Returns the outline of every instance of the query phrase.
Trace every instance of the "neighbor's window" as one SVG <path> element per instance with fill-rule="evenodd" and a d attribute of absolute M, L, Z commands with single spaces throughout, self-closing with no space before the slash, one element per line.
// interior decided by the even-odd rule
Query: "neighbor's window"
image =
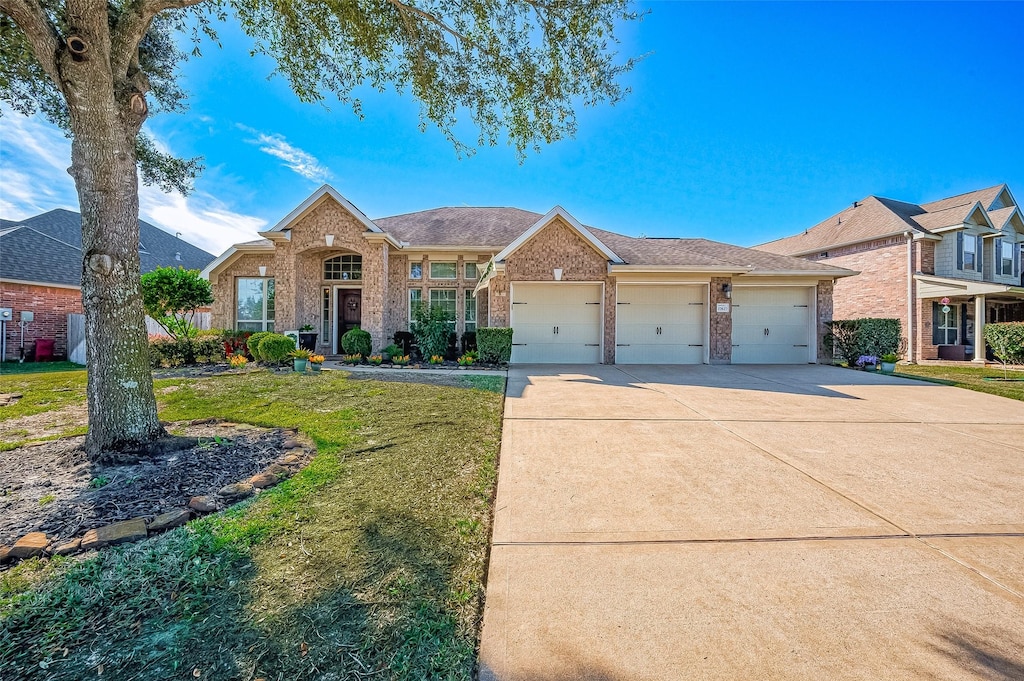
<path fill-rule="evenodd" d="M 473 291 L 469 290 L 465 290 L 465 332 L 475 332 L 477 319 L 476 299 L 473 295 Z"/>
<path fill-rule="evenodd" d="M 321 339 L 321 343 L 328 344 L 331 342 L 331 328 L 332 324 L 331 311 L 331 304 L 332 296 L 330 287 L 324 287 L 322 290 L 322 316 Z"/>
<path fill-rule="evenodd" d="M 997 255 L 997 261 L 999 264 L 999 274 L 1006 276 L 1014 276 L 1014 252 L 1016 244 L 1000 240 L 1000 251 Z"/>
<path fill-rule="evenodd" d="M 457 290 L 453 289 L 430 289 L 430 307 L 439 306 L 445 309 L 448 315 L 452 329 L 455 329 L 456 312 Z"/>
<path fill-rule="evenodd" d="M 457 262 L 430 262 L 430 279 L 457 279 Z"/>
<path fill-rule="evenodd" d="M 340 255 L 331 258 L 324 261 L 324 280 L 362 280 L 362 256 L 358 255 Z"/>
<path fill-rule="evenodd" d="M 479 276 L 478 271 L 477 263 L 473 262 L 466 262 L 465 265 L 465 280 L 477 280 Z"/>
<path fill-rule="evenodd" d="M 977 252 L 976 254 L 977 240 L 973 235 L 964 234 L 962 241 L 962 261 L 964 270 L 976 270 L 977 260 Z"/>
<path fill-rule="evenodd" d="M 418 280 L 422 278 L 422 262 L 415 262 L 410 264 L 410 269 L 409 278 Z"/>
<path fill-rule="evenodd" d="M 409 289 L 409 321 L 412 322 L 414 317 L 415 311 L 422 303 L 422 289 Z"/>
<path fill-rule="evenodd" d="M 271 278 L 237 278 L 236 283 L 236 329 L 242 331 L 274 331 L 274 314 L 275 280 Z"/>
<path fill-rule="evenodd" d="M 959 309 L 959 305 L 949 305 L 949 312 L 942 312 L 942 306 L 937 304 L 935 307 L 935 318 L 933 321 L 935 327 L 935 331 L 933 341 L 934 345 L 958 345 L 959 331 L 958 315 Z"/>

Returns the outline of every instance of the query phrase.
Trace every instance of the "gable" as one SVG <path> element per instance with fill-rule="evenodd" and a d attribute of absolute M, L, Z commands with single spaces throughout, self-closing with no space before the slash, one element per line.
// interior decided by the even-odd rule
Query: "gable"
<path fill-rule="evenodd" d="M 566 280 L 588 280 L 603 279 L 608 273 L 608 258 L 593 246 L 588 240 L 560 218 L 555 218 L 534 234 L 505 259 L 505 271 L 510 279 L 549 280 L 554 278 L 553 269 L 561 269 Z"/>
<path fill-rule="evenodd" d="M 261 236 L 273 239 L 275 234 L 292 229 L 295 224 L 326 201 L 332 201 L 341 207 L 363 227 L 364 231 L 377 232 L 383 231 L 361 211 L 331 186 L 325 184 L 307 198 L 273 227 L 265 232 L 260 232 Z"/>
<path fill-rule="evenodd" d="M 497 262 L 502 262 L 557 221 L 561 225 L 572 231 L 582 240 L 606 260 L 616 263 L 623 263 L 622 259 L 612 251 L 591 232 L 560 206 L 556 206 L 493 258 Z"/>

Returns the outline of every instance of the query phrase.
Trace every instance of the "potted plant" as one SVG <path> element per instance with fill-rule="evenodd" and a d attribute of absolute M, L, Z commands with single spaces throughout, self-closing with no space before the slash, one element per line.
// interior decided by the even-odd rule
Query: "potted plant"
<path fill-rule="evenodd" d="M 310 324 L 306 324 L 299 328 L 299 346 L 311 352 L 315 351 L 318 334 L 314 332 L 314 327 Z"/>
<path fill-rule="evenodd" d="M 310 368 L 313 373 L 320 373 L 322 365 L 325 359 L 324 355 L 312 354 L 309 358 Z"/>
<path fill-rule="evenodd" d="M 302 348 L 300 347 L 291 352 L 289 356 L 293 357 L 293 366 L 295 372 L 304 373 L 306 370 L 307 363 L 312 354 L 308 349 Z"/>
<path fill-rule="evenodd" d="M 878 357 L 873 355 L 861 355 L 856 361 L 856 366 L 861 369 L 867 371 L 876 371 L 878 363 Z"/>
<path fill-rule="evenodd" d="M 894 353 L 886 353 L 881 356 L 881 370 L 885 373 L 893 373 L 895 370 L 896 364 L 899 360 L 899 356 Z"/>

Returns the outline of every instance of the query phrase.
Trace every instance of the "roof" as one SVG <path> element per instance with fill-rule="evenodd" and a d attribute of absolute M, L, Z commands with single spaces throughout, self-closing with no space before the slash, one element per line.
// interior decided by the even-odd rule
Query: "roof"
<path fill-rule="evenodd" d="M 79 213 L 63 209 L 55 209 L 16 223 L 18 228 L 4 233 L 0 238 L 0 271 L 5 279 L 76 286 L 80 285 L 82 268 L 81 237 L 81 217 Z M 214 259 L 213 255 L 140 219 L 140 267 L 143 274 L 161 266 L 182 266 L 188 269 L 202 269 Z"/>
<path fill-rule="evenodd" d="M 957 206 L 968 205 L 972 205 L 976 202 L 980 202 L 984 209 L 988 209 L 1006 186 L 1005 184 L 999 184 L 988 188 L 976 190 L 951 197 L 927 203 L 921 204 L 921 208 L 928 212 L 934 212 Z"/>
<path fill-rule="evenodd" d="M 442 207 L 423 211 L 376 219 L 374 221 L 380 228 L 413 247 L 420 246 L 490 246 L 499 250 L 510 244 L 543 217 L 537 213 L 510 207 Z"/>
<path fill-rule="evenodd" d="M 930 231 L 963 225 L 980 206 L 977 202 L 959 205 L 943 209 L 920 214 L 913 218 L 914 222 L 924 230 Z"/>

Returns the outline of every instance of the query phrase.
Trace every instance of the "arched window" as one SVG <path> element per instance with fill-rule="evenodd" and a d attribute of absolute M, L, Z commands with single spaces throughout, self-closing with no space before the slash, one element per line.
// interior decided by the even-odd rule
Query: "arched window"
<path fill-rule="evenodd" d="M 324 261 L 324 272 L 323 276 L 324 280 L 361 280 L 362 276 L 362 257 L 359 255 L 340 255 L 328 259 Z"/>

